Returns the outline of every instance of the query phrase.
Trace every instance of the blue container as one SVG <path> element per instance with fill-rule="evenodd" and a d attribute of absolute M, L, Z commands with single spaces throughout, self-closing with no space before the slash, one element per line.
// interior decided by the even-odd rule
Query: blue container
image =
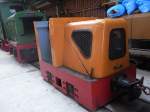
<path fill-rule="evenodd" d="M 44 61 L 48 63 L 52 64 L 51 48 L 49 37 L 49 32 L 48 21 L 38 21 L 40 22 L 35 22 L 35 27 L 37 31 L 38 35 L 38 37 L 37 37 L 39 40 L 39 45 L 41 53 L 42 59 Z"/>

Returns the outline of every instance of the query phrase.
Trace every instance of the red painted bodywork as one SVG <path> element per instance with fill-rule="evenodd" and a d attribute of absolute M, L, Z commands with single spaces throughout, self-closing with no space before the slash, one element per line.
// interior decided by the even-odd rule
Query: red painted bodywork
<path fill-rule="evenodd" d="M 10 48 L 9 43 L 7 40 L 3 40 L 0 44 L 1 44 L 0 47 L 1 49 L 7 52 L 9 52 L 9 46 Z"/>
<path fill-rule="evenodd" d="M 116 76 L 118 74 L 113 75 L 113 76 L 101 79 L 92 79 L 80 74 L 81 73 L 73 72 L 69 69 L 62 67 L 58 68 L 51 66 L 53 65 L 48 64 L 43 61 L 40 61 L 40 67 L 44 80 L 48 81 L 49 82 L 55 87 L 65 94 L 67 95 L 67 84 L 69 84 L 73 85 L 75 90 L 73 95 L 71 97 L 75 100 L 80 104 L 89 110 L 93 111 L 94 110 L 107 104 L 108 103 L 120 93 L 114 92 L 112 92 L 111 86 L 111 82 L 112 78 Z M 132 81 L 136 79 L 136 70 L 134 65 L 131 65 L 130 67 L 123 71 L 122 72 L 127 74 L 128 79 Z M 47 75 L 49 73 L 53 74 L 51 75 L 53 76 L 51 81 L 48 80 Z M 60 79 L 62 84 L 61 87 L 57 84 L 56 79 L 58 78 Z"/>
<path fill-rule="evenodd" d="M 10 54 L 11 54 L 15 55 L 13 51 L 11 50 L 16 49 L 16 54 L 18 55 L 15 56 L 17 61 L 21 63 L 30 62 L 37 60 L 34 58 L 23 58 L 21 55 L 20 51 L 24 49 L 27 49 L 36 48 L 36 44 L 35 43 L 29 44 L 13 44 L 11 43 L 9 44 L 10 48 Z M 35 55 L 37 55 L 36 53 Z"/>

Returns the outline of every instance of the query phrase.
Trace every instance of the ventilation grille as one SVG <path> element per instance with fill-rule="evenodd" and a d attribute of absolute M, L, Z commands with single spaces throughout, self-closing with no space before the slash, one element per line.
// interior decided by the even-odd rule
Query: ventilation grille
<path fill-rule="evenodd" d="M 73 31 L 72 36 L 73 41 L 74 41 L 80 50 L 81 53 L 87 58 L 89 58 L 91 56 L 92 42 L 92 33 L 90 31 L 86 30 L 75 30 L 77 31 Z"/>

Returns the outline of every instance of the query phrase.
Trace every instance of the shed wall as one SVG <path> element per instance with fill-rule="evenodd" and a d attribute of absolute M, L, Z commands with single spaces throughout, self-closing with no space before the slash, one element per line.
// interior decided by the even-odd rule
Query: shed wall
<path fill-rule="evenodd" d="M 101 4 L 105 1 L 103 0 L 65 0 L 64 6 L 65 12 L 68 12 L 66 13 L 70 15 L 68 16 L 79 16 L 92 17 L 90 16 L 95 17 L 99 17 L 104 18 L 105 16 L 105 12 L 104 8 L 101 7 Z"/>

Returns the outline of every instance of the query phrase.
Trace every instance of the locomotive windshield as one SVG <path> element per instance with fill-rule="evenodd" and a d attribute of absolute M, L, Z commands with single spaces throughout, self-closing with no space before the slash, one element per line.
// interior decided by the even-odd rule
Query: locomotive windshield
<path fill-rule="evenodd" d="M 125 54 L 126 43 L 125 38 L 125 30 L 122 28 L 118 28 L 120 29 L 113 29 L 110 34 L 109 50 L 109 55 L 110 59 L 113 59 L 111 60 L 123 57 Z"/>

